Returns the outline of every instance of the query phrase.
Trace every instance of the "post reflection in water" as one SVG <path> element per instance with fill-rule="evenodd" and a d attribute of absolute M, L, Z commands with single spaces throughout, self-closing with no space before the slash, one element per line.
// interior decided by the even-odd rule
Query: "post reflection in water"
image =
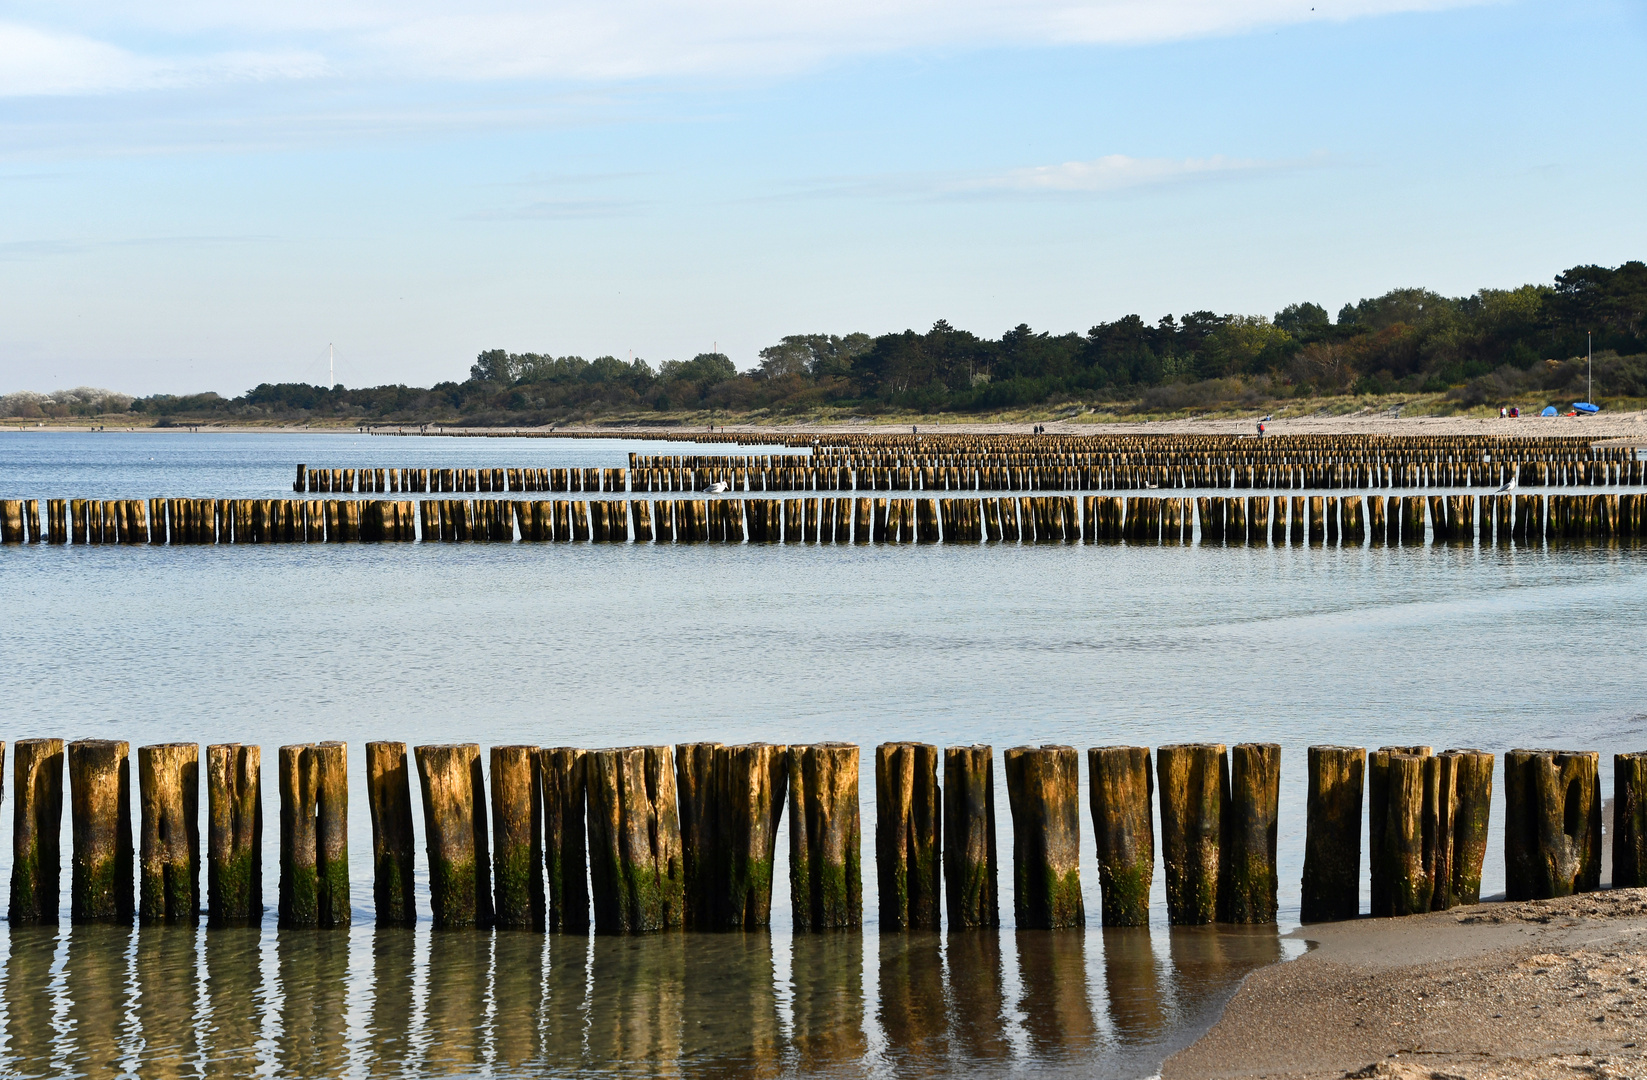
<path fill-rule="evenodd" d="M 341 1074 L 347 1061 L 346 1017 L 349 938 L 348 930 L 279 930 L 276 942 L 277 969 L 282 1001 L 275 1053 L 281 1075 L 327 1076 Z"/>
<path fill-rule="evenodd" d="M 887 1040 L 887 1054 L 901 1071 L 928 1071 L 947 1056 L 947 1029 L 941 937 L 937 933 L 915 931 L 881 935 L 879 941 L 879 1002 L 878 1017 Z"/>
<path fill-rule="evenodd" d="M 994 931 L 967 930 L 950 933 L 945 944 L 948 966 L 950 1017 L 950 1036 L 952 1051 L 963 1061 L 1003 1061 L 1009 1057 L 1011 1048 L 1005 1033 L 1005 1001 L 1000 934 Z"/>
<path fill-rule="evenodd" d="M 427 1049 L 422 1071 L 429 1073 L 472 1073 L 483 1062 L 486 1048 L 486 1026 L 488 980 L 493 934 L 471 929 L 434 930 L 430 935 L 426 1005 Z"/>
<path fill-rule="evenodd" d="M 1171 930 L 1170 945 L 1173 997 L 1175 1004 L 1174 1027 L 1181 1027 L 1195 1023 L 1213 1009 L 1220 1009 L 1234 987 L 1250 970 L 1280 960 L 1283 954 L 1275 924 L 1246 926 L 1231 923 L 1209 926 L 1176 927 Z"/>
<path fill-rule="evenodd" d="M 545 1071 L 553 1075 L 570 1075 L 581 1071 L 589 1003 L 588 983 L 591 941 L 587 935 L 549 935 L 549 961 L 547 998 L 544 1004 L 546 1065 Z"/>
<path fill-rule="evenodd" d="M 59 942 L 58 927 L 48 925 L 11 927 L 4 999 L 7 1011 L 7 1074 L 19 1077 L 53 1076 L 59 1071 L 52 1062 L 56 1051 L 56 1034 L 53 1023 L 52 969 Z"/>
<path fill-rule="evenodd" d="M 375 929 L 372 933 L 373 986 L 366 1040 L 365 1072 L 370 1077 L 398 1076 L 411 1071 L 413 1052 L 410 1027 L 414 1010 L 416 942 L 415 934 L 407 928 L 396 926 Z"/>
<path fill-rule="evenodd" d="M 207 1016 L 204 1035 L 205 1075 L 212 1078 L 248 1077 L 259 1065 L 263 1018 L 268 998 L 263 980 L 261 935 L 239 928 L 206 930 L 204 941 Z"/>
<path fill-rule="evenodd" d="M 685 976 L 690 992 L 684 995 L 682 1023 L 682 1072 L 693 1077 L 733 1077 L 761 1080 L 778 1075 L 782 1065 L 782 1048 L 771 937 L 764 931 L 737 931 L 686 936 Z"/>
<path fill-rule="evenodd" d="M 502 1070 L 514 1070 L 537 1062 L 543 1055 L 542 1036 L 543 1026 L 545 939 L 543 934 L 510 930 L 494 934 L 492 965 L 492 995 L 494 1003 L 493 1042 L 496 1065 Z"/>
<path fill-rule="evenodd" d="M 138 930 L 135 960 L 137 999 L 135 1014 L 142 1045 L 140 1071 L 144 1077 L 173 1077 L 194 1073 L 199 1051 L 197 1027 L 197 928 L 189 924 L 144 926 Z"/>
<path fill-rule="evenodd" d="M 867 1038 L 864 1030 L 863 957 L 863 935 L 855 931 L 795 934 L 792 946 L 793 1067 L 799 1073 L 826 1071 L 861 1061 L 867 1050 Z"/>
<path fill-rule="evenodd" d="M 1054 1060 L 1067 1059 L 1093 1047 L 1098 1036 L 1086 983 L 1085 930 L 1020 930 L 1015 933 L 1023 992 L 1019 1007 L 1033 1056 Z"/>
<path fill-rule="evenodd" d="M 72 1050 L 67 1061 L 72 1070 L 88 1076 L 112 1076 L 119 1072 L 122 1055 L 121 1037 L 128 1010 L 128 955 L 134 933 L 129 926 L 95 925 L 74 926 L 69 933 L 64 984 L 72 1033 Z M 14 949 L 18 939 L 14 930 Z"/>
<path fill-rule="evenodd" d="M 622 1073 L 642 1072 L 651 1076 L 678 1076 L 682 1045 L 681 1024 L 684 995 L 685 935 L 675 932 L 633 936 L 596 936 L 593 943 L 587 1055 L 590 1067 Z"/>
<path fill-rule="evenodd" d="M 1116 1035 L 1122 1042 L 1155 1042 L 1164 1036 L 1166 1024 L 1161 993 L 1161 977 L 1148 926 L 1103 928 L 1102 932 L 1107 1010 Z"/>

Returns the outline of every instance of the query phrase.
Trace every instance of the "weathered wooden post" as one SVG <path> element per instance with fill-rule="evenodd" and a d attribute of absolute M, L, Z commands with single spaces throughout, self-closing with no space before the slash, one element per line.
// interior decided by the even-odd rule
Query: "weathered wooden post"
<path fill-rule="evenodd" d="M 220 744 L 207 746 L 208 832 L 208 924 L 214 927 L 254 925 L 261 921 L 263 909 L 261 885 L 262 815 L 260 748 L 254 745 Z"/>
<path fill-rule="evenodd" d="M 483 772 L 477 743 L 418 746 L 415 751 L 422 797 L 433 919 L 436 929 L 487 928 L 492 923 L 491 880 Z"/>
<path fill-rule="evenodd" d="M 346 927 L 350 922 L 349 889 L 347 858 L 347 795 L 346 744 L 335 742 L 282 746 L 279 751 L 279 777 L 281 844 L 281 870 L 279 898 L 280 925 L 287 928 Z"/>
<path fill-rule="evenodd" d="M 64 742 L 60 739 L 20 739 L 14 749 L 16 804 L 14 808 L 14 849 L 10 893 L 9 921 L 13 925 L 57 922 L 60 884 L 60 834 L 63 790 Z"/>
<path fill-rule="evenodd" d="M 786 746 L 759 743 L 717 748 L 714 774 L 717 787 L 717 834 L 721 852 L 720 864 L 721 894 L 719 926 L 726 929 L 764 929 L 770 925 L 771 897 L 777 835 L 788 787 L 788 758 Z"/>
<path fill-rule="evenodd" d="M 1230 797 L 1226 747 L 1222 744 L 1177 744 L 1157 748 L 1156 755 L 1162 836 L 1162 849 L 1170 923 L 1174 925 L 1198 925 L 1213 922 L 1220 912 L 1221 848 L 1225 813 Z"/>
<path fill-rule="evenodd" d="M 1432 908 L 1438 910 L 1457 905 L 1472 905 L 1479 902 L 1482 870 L 1486 851 L 1491 804 L 1494 757 L 1491 753 L 1472 749 L 1451 749 L 1439 755 L 1445 775 L 1440 788 L 1451 795 L 1447 806 L 1448 826 L 1442 839 L 1447 845 L 1448 876 L 1436 882 Z M 1436 898 L 1445 902 L 1438 906 Z"/>
<path fill-rule="evenodd" d="M 548 907 L 547 926 L 551 931 L 584 934 L 589 930 L 589 897 L 586 873 L 585 817 L 586 795 L 584 750 L 568 747 L 556 747 L 540 750 L 540 781 L 543 801 L 544 847 Z"/>
<path fill-rule="evenodd" d="M 1308 749 L 1307 832 L 1301 891 L 1301 922 L 1341 921 L 1355 918 L 1359 911 L 1359 880 L 1362 814 L 1366 752 L 1361 747 L 1313 746 Z"/>
<path fill-rule="evenodd" d="M 941 799 L 937 776 L 938 749 L 929 743 L 884 743 L 876 748 L 875 767 L 877 815 L 875 831 L 880 922 L 882 930 L 940 930 Z"/>
<path fill-rule="evenodd" d="M 980 745 L 946 747 L 943 783 L 943 855 L 947 914 L 951 931 L 966 928 L 997 928 L 999 924 L 992 746 Z"/>
<path fill-rule="evenodd" d="M 1280 760 L 1281 746 L 1273 743 L 1245 743 L 1231 747 L 1230 802 L 1220 863 L 1225 875 L 1220 887 L 1220 920 L 1232 923 L 1263 924 L 1276 922 L 1278 873 L 1277 856 Z"/>
<path fill-rule="evenodd" d="M 414 925 L 416 916 L 413 882 L 415 845 L 410 795 L 410 771 L 405 742 L 375 741 L 366 743 L 366 766 L 367 794 L 373 830 L 374 898 L 377 925 Z"/>
<path fill-rule="evenodd" d="M 495 925 L 500 929 L 544 930 L 546 916 L 541 845 L 542 808 L 538 764 L 538 747 L 514 745 L 491 748 L 491 784 Z"/>
<path fill-rule="evenodd" d="M 1647 752 L 1615 754 L 1615 793 L 1613 827 L 1613 888 L 1637 888 L 1647 886 Z"/>
<path fill-rule="evenodd" d="M 133 854 L 130 799 L 129 743 L 113 740 L 78 740 L 67 745 L 71 801 L 72 858 L 71 865 L 71 920 L 76 923 L 130 922 L 133 912 Z"/>
<path fill-rule="evenodd" d="M 1544 899 L 1596 890 L 1600 877 L 1601 809 L 1597 753 L 1544 750 L 1510 750 L 1505 757 L 1506 831 L 1506 894 L 1510 900 Z"/>
<path fill-rule="evenodd" d="M 715 781 L 716 751 L 723 745 L 717 742 L 679 743 L 675 748 L 676 785 L 682 852 L 684 904 L 684 926 L 690 929 L 718 929 L 721 910 L 719 887 L 725 857 L 721 848 L 718 791 Z"/>
<path fill-rule="evenodd" d="M 1371 914 L 1377 917 L 1412 915 L 1430 910 L 1434 898 L 1435 840 L 1440 828 L 1440 767 L 1428 746 L 1383 747 L 1369 755 L 1369 831 L 1371 878 Z"/>
<path fill-rule="evenodd" d="M 667 746 L 645 746 L 591 751 L 585 759 L 588 806 L 589 851 L 596 933 L 641 933 L 681 928 L 684 918 L 684 876 L 671 749 Z"/>
<path fill-rule="evenodd" d="M 199 912 L 199 746 L 194 743 L 174 743 L 139 747 L 138 758 L 141 803 L 140 918 L 143 923 L 194 922 Z"/>
<path fill-rule="evenodd" d="M 861 831 L 858 797 L 859 748 L 849 743 L 823 743 L 788 747 L 790 864 L 793 927 L 798 932 L 856 928 L 862 926 Z"/>
<path fill-rule="evenodd" d="M 1038 747 L 1022 746 L 1006 750 L 1004 757 L 1009 802 L 1014 824 L 1015 913 L 1018 929 L 1051 929 L 1085 926 L 1084 906 L 1079 879 L 1078 755 L 1072 746 L 1046 745 Z"/>
<path fill-rule="evenodd" d="M 1100 907 L 1104 927 L 1147 926 L 1155 853 L 1152 807 L 1154 787 L 1149 751 L 1147 747 L 1109 746 L 1088 749 L 1089 799 L 1095 837 L 1102 901 Z"/>

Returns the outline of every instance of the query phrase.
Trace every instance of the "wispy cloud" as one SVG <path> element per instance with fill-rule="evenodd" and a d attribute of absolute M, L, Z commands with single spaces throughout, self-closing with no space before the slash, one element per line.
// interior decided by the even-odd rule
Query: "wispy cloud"
<path fill-rule="evenodd" d="M 839 58 L 894 51 L 999 45 L 1130 44 L 1245 32 L 1264 27 L 1463 6 L 1485 0 L 1325 0 L 1314 7 L 1292 0 L 475 0 L 461 4 L 448 0 L 293 0 L 275 5 L 262 0 L 150 0 L 140 6 L 103 0 L 23 1 L 13 9 L 34 15 L 34 20 L 0 23 L 0 96 L 87 94 L 243 80 L 306 79 L 329 74 L 352 79 L 496 81 L 531 79 L 606 81 L 680 76 L 742 77 L 793 72 Z"/>
<path fill-rule="evenodd" d="M 1144 158 L 1112 153 L 1092 160 L 1011 169 L 998 174 L 953 182 L 948 189 L 955 193 L 1072 194 L 1092 194 L 1210 180 L 1235 178 L 1247 175 L 1326 165 L 1326 157 L 1288 160 L 1271 160 L 1217 156 L 1202 158 Z"/>

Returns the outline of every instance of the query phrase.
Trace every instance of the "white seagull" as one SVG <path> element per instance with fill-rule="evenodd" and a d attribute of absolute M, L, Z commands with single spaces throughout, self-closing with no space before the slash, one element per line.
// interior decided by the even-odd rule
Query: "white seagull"
<path fill-rule="evenodd" d="M 1513 471 L 1508 479 L 1497 489 L 1496 493 L 1506 493 L 1515 490 L 1518 486 L 1518 477 Z"/>
<path fill-rule="evenodd" d="M 709 493 L 718 494 L 723 493 L 729 490 L 729 483 L 722 481 L 720 482 L 715 482 L 709 485 L 706 490 Z"/>

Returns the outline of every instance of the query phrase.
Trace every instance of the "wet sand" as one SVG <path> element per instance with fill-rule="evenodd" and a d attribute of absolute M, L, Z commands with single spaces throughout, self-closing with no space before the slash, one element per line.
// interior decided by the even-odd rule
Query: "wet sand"
<path fill-rule="evenodd" d="M 1252 973 L 1208 1034 L 1164 1063 L 1162 1079 L 1391 1077 L 1417 1080 L 1647 1076 L 1647 889 L 1629 889 L 1529 903 L 1492 903 L 1402 919 L 1370 919 L 1305 927 L 1294 934 L 1314 943 L 1308 955 Z"/>

